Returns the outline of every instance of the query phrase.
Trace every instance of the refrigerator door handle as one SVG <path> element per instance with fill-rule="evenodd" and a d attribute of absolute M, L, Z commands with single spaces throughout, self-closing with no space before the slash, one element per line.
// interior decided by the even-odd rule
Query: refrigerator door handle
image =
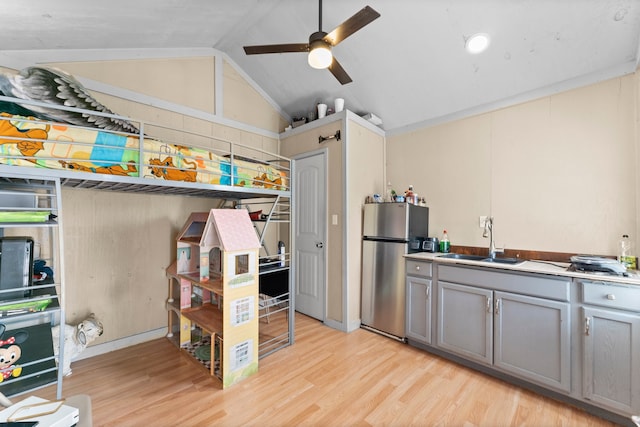
<path fill-rule="evenodd" d="M 323 242 L 317 242 L 316 245 L 317 248 L 322 249 L 324 246 Z"/>

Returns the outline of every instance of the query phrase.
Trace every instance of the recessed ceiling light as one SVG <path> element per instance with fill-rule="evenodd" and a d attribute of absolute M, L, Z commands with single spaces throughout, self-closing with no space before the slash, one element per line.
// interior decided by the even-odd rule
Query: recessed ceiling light
<path fill-rule="evenodd" d="M 466 40 L 465 47 L 468 52 L 473 54 L 477 54 L 482 52 L 488 48 L 490 42 L 490 38 L 488 34 L 484 33 L 478 33 L 471 36 Z"/>

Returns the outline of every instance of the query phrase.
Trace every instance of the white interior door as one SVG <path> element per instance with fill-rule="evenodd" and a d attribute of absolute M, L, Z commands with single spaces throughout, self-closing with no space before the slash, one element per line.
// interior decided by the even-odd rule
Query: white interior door
<path fill-rule="evenodd" d="M 296 275 L 295 280 L 295 309 L 299 312 L 323 321 L 325 316 L 326 274 L 326 204 L 326 151 L 311 153 L 296 158 L 296 165 L 294 178 L 295 214 L 296 221 L 294 230 Z"/>

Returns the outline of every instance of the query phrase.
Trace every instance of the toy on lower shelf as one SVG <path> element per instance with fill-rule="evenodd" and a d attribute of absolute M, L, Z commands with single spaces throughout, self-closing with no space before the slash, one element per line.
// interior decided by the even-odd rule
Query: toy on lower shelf
<path fill-rule="evenodd" d="M 52 299 L 48 298 L 42 300 L 22 302 L 9 303 L 5 303 L 0 305 L 0 317 L 4 317 L 18 314 L 22 314 L 32 312 L 44 311 L 51 303 Z"/>

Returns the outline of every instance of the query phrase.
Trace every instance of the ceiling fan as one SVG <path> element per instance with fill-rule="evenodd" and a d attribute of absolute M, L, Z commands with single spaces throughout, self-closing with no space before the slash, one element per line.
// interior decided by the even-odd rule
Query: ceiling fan
<path fill-rule="evenodd" d="M 308 52 L 308 64 L 314 68 L 321 69 L 327 68 L 336 78 L 343 85 L 353 81 L 339 63 L 333 56 L 331 52 L 332 48 L 354 33 L 378 18 L 380 14 L 372 8 L 367 6 L 349 18 L 328 34 L 322 30 L 322 0 L 319 0 L 319 31 L 312 33 L 309 37 L 309 43 L 303 43 L 265 45 L 245 46 L 244 48 L 246 55 L 276 53 L 299 52 Z"/>

